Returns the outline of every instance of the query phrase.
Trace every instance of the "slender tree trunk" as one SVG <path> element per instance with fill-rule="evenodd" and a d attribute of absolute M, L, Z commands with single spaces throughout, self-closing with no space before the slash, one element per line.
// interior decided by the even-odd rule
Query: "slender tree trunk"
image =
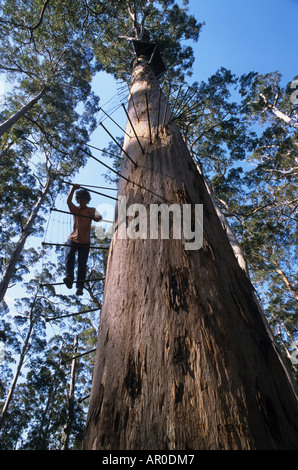
<path fill-rule="evenodd" d="M 162 127 L 166 104 L 163 96 L 159 113 L 159 85 L 146 61 L 139 60 L 133 70 L 129 116 L 142 145 L 143 152 L 128 121 L 126 130 L 132 138 L 125 137 L 124 148 L 137 167 L 124 155 L 121 173 L 136 185 L 120 177 L 118 195 L 127 197 L 127 208 L 133 203 L 142 203 L 149 210 L 151 204 L 160 204 L 166 201 L 179 204 L 203 204 L 203 245 L 201 249 L 187 250 L 181 239 L 120 238 L 120 221 L 119 204 L 116 213 L 115 234 L 111 242 L 108 261 L 96 359 L 83 449 L 199 450 L 208 449 L 289 449 L 297 447 L 298 437 L 298 406 L 293 384 L 271 335 L 267 329 L 257 303 L 251 283 L 239 265 L 217 215 L 203 180 L 194 163 L 175 123 Z M 149 102 L 150 128 L 146 108 L 146 92 Z"/>
<path fill-rule="evenodd" d="M 22 231 L 21 235 L 12 253 L 9 261 L 3 274 L 0 284 L 0 302 L 2 301 L 5 295 L 10 281 L 15 269 L 17 263 L 26 241 L 28 237 L 31 233 L 37 216 L 39 211 L 43 204 L 48 194 L 51 184 L 52 180 L 49 175 L 42 190 L 42 193 L 35 205 L 25 226 Z"/>
<path fill-rule="evenodd" d="M 278 263 L 273 261 L 273 263 L 276 267 L 275 269 L 276 271 L 281 277 L 283 281 L 286 286 L 290 291 L 292 293 L 296 300 L 298 300 L 298 293 L 284 272 L 280 267 L 278 264 Z"/>
<path fill-rule="evenodd" d="M 78 344 L 78 337 L 76 334 L 74 337 L 73 353 L 73 357 L 71 365 L 71 371 L 70 386 L 68 396 L 68 410 L 67 421 L 63 429 L 61 441 L 61 450 L 68 450 L 69 443 L 69 439 L 74 416 L 74 397 L 75 383 L 76 361 L 75 356 L 77 352 Z"/>
<path fill-rule="evenodd" d="M 9 118 L 1 124 L 0 125 L 0 137 L 6 132 L 20 119 L 41 99 L 45 92 L 45 88 L 43 88 L 40 92 L 21 108 L 16 112 Z"/>
<path fill-rule="evenodd" d="M 8 408 L 12 399 L 19 376 L 26 356 L 28 349 L 28 347 L 32 332 L 34 324 L 34 321 L 31 315 L 30 319 L 30 323 L 29 327 L 22 349 L 17 367 L 11 386 L 1 413 L 0 424 L 0 428 L 2 427 L 8 411 Z"/>

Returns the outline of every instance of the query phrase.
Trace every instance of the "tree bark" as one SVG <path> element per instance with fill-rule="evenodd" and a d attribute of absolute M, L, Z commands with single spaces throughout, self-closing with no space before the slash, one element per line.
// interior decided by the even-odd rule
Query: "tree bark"
<path fill-rule="evenodd" d="M 127 208 L 133 203 L 142 203 L 149 210 L 150 204 L 160 204 L 166 201 L 179 204 L 203 204 L 203 247 L 197 250 L 186 250 L 181 239 L 119 239 L 120 218 L 116 207 L 115 233 L 110 247 L 92 388 L 83 449 L 107 449 L 144 450 L 291 449 L 298 446 L 298 406 L 294 386 L 270 333 L 267 329 L 255 298 L 253 288 L 243 269 L 239 265 L 217 215 L 203 180 L 194 163 L 175 123 L 163 127 L 166 105 L 166 101 L 162 95 L 159 108 L 159 84 L 145 60 L 138 60 L 134 68 L 129 106 L 129 116 L 142 145 L 143 153 L 128 121 L 126 130 L 130 137 L 125 136 L 124 148 L 136 165 L 123 155 L 121 174 L 137 185 L 120 177 L 118 196 L 127 196 Z M 146 92 L 149 101 L 150 129 L 146 108 Z"/>
<path fill-rule="evenodd" d="M 9 118 L 1 124 L 0 125 L 0 137 L 6 132 L 20 119 L 40 100 L 45 92 L 45 88 L 43 88 L 40 92 L 21 108 L 16 112 Z"/>
<path fill-rule="evenodd" d="M 3 274 L 0 284 L 0 302 L 4 299 L 10 280 L 14 272 L 17 263 L 26 241 L 28 237 L 32 231 L 37 215 L 47 196 L 52 182 L 52 180 L 49 175 L 42 190 L 41 195 L 35 205 L 25 226 L 22 231 L 21 235 L 12 253 L 9 261 Z"/>

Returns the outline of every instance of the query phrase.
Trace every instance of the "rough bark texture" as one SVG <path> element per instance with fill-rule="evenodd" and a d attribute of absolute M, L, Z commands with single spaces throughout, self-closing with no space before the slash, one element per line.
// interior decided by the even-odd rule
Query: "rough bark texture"
<path fill-rule="evenodd" d="M 298 415 L 297 398 L 280 356 L 256 303 L 252 285 L 238 263 L 211 201 L 203 181 L 175 124 L 160 128 L 157 137 L 157 122 L 163 123 L 165 101 L 162 96 L 159 118 L 159 89 L 156 79 L 147 65 L 141 61 L 134 67 L 129 112 L 145 152 L 143 153 L 128 123 L 126 131 L 133 137 L 125 138 L 124 149 L 137 164 L 136 168 L 124 155 L 122 174 L 139 185 L 120 179 L 119 195 L 127 197 L 127 203 L 158 204 L 165 203 L 158 195 L 173 203 L 203 204 L 204 224 L 204 240 L 201 250 L 186 251 L 181 240 L 148 240 L 117 239 L 117 228 L 111 244 L 108 262 L 95 368 L 83 449 L 141 449 L 146 450 L 185 449 L 292 449 L 298 444 Z M 150 140 L 145 97 L 147 91 L 149 100 L 152 144 Z"/>

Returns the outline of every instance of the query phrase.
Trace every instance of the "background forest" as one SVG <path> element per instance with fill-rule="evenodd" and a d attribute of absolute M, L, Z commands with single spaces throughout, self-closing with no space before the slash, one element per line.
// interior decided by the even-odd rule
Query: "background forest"
<path fill-rule="evenodd" d="M 159 80 L 172 110 L 171 119 L 176 121 L 207 184 L 222 223 L 233 239 L 239 262 L 250 277 L 271 328 L 294 376 L 298 379 L 297 326 L 297 210 L 298 74 L 284 77 L 279 70 L 253 71 L 248 60 L 240 74 L 223 66 L 219 59 L 215 71 L 197 71 L 196 63 L 200 64 L 200 40 L 208 28 L 199 2 L 165 0 L 100 2 L 95 0 L 56 1 L 52 0 L 0 0 L 0 69 L 5 87 L 0 104 L 0 217 L 1 268 L 0 301 L 0 401 L 2 411 L 0 449 L 80 449 L 90 391 L 111 225 L 107 222 L 94 225 L 92 232 L 92 248 L 88 263 L 88 281 L 83 298 L 79 298 L 63 286 L 63 247 L 49 244 L 64 244 L 71 230 L 72 221 L 67 212 L 66 199 L 71 183 L 76 181 L 91 190 L 92 202 L 108 221 L 112 220 L 122 142 L 126 116 L 123 109 L 127 101 L 131 68 L 134 52 L 130 38 L 135 31 L 137 17 L 146 19 L 146 34 L 159 45 L 167 69 Z M 297 3 L 289 1 L 282 4 L 297 9 Z M 281 48 L 275 52 L 283 61 L 284 57 Z M 223 28 L 230 27 L 227 15 Z M 238 18 L 237 33 L 243 19 Z M 277 18 L 274 7 L 271 18 Z M 221 16 L 214 8 L 212 15 Z"/>

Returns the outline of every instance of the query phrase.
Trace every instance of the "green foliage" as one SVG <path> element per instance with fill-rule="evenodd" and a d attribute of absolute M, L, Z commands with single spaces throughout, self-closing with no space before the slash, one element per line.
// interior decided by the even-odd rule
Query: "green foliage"
<path fill-rule="evenodd" d="M 73 339 L 76 333 L 79 337 L 78 355 L 96 348 L 99 318 L 103 286 L 100 282 L 89 283 L 83 303 L 76 295 L 58 292 L 61 288 L 52 286 L 40 288 L 40 283 L 54 281 L 63 276 L 63 256 L 61 252 L 61 261 L 56 264 L 48 263 L 44 255 L 42 272 L 27 283 L 27 296 L 21 299 L 17 299 L 15 307 L 18 314 L 11 317 L 9 322 L 2 321 L 1 327 L 5 338 L 6 372 L 1 372 L 1 403 L 5 400 L 12 379 L 7 360 L 10 356 L 15 360 L 30 327 L 32 328 L 24 366 L 23 379 L 19 381 L 12 400 L 19 406 L 11 406 L 1 431 L 1 449 L 13 448 L 37 450 L 44 449 L 60 449 L 62 429 L 67 420 L 68 400 L 65 392 L 69 386 Z M 86 413 L 87 399 L 83 400 L 90 393 L 94 353 L 90 353 L 77 360 L 74 419 L 71 433 L 70 446 L 80 446 Z M 106 258 L 105 252 L 97 251 L 90 254 L 88 264 L 88 279 L 103 277 Z M 8 314 L 6 306 L 2 314 Z M 81 315 L 69 315 L 80 311 Z M 88 309 L 99 309 L 88 313 Z M 99 243 L 106 245 L 106 240 Z M 12 331 L 17 333 L 14 338 Z"/>
<path fill-rule="evenodd" d="M 57 176 L 61 175 L 74 174 L 86 161 L 85 154 L 79 150 L 84 147 L 95 124 L 94 116 L 98 108 L 99 99 L 91 90 L 91 79 L 97 69 L 88 40 L 84 38 L 81 1 L 71 5 L 67 2 L 30 2 L 3 0 L 1 4 L 0 30 L 1 34 L 0 48 L 2 59 L 0 67 L 13 86 L 11 91 L 6 95 L 5 110 L 2 114 L 2 120 L 8 118 L 18 111 L 33 97 L 43 90 L 43 94 L 30 110 L 22 114 L 14 125 L 2 137 L 0 145 L 0 156 L 1 174 L 0 178 L 1 218 L 1 241 L 5 247 L 0 268 L 4 271 L 11 261 L 14 247 L 32 213 L 33 207 L 41 195 L 41 188 L 47 178 L 51 176 L 51 186 L 48 196 L 35 221 L 34 236 L 42 235 L 46 216 L 50 202 L 62 189 Z M 37 261 L 39 255 L 34 249 L 23 251 L 17 261 L 17 268 L 11 281 L 19 281 L 28 271 L 28 266 Z"/>
<path fill-rule="evenodd" d="M 238 238 L 248 264 L 251 278 L 258 293 L 267 318 L 287 358 L 289 359 L 292 341 L 297 341 L 297 313 L 295 309 L 295 301 L 298 297 L 297 278 L 297 260 L 295 249 L 297 242 L 297 197 L 296 193 L 297 181 L 297 134 L 292 125 L 284 116 L 294 116 L 296 112 L 290 97 L 292 91 L 288 84 L 284 89 L 280 84 L 281 76 L 277 73 L 268 74 L 264 76 L 253 73 L 239 78 L 239 103 L 234 110 L 238 114 L 232 125 L 239 123 L 233 133 L 238 137 L 230 146 L 230 138 L 233 142 L 233 134 L 222 129 L 220 119 L 215 133 L 207 131 L 198 142 L 198 152 L 201 164 L 210 181 L 217 202 L 226 216 Z M 297 375 L 297 370 L 289 360 L 289 365 Z M 236 163 L 238 158 L 243 162 L 240 168 Z M 240 152 L 233 151 L 240 143 Z M 282 115 L 276 113 L 276 109 L 282 112 Z M 204 153 L 204 146 L 210 152 Z M 217 141 L 219 146 L 214 146 Z"/>
<path fill-rule="evenodd" d="M 177 76 L 181 79 L 188 70 L 190 73 L 194 58 L 192 49 L 186 42 L 190 40 L 197 41 L 203 24 L 197 22 L 195 18 L 187 12 L 187 2 L 183 2 L 183 6 L 179 6 L 173 1 L 156 0 L 150 8 L 149 1 L 141 0 L 128 2 L 121 0 L 110 2 L 107 8 L 106 2 L 90 1 L 89 5 L 90 13 L 88 19 L 90 26 L 95 30 L 100 24 L 100 34 L 95 33 L 94 50 L 97 61 L 104 66 L 105 70 L 116 77 L 125 80 L 129 79 L 132 68 L 132 61 L 134 57 L 134 52 L 132 44 L 127 38 L 134 39 L 149 39 L 156 42 L 162 50 L 163 59 L 167 65 L 169 77 Z M 142 29 L 142 20 L 145 12 L 146 16 L 146 27 Z M 131 8 L 129 12 L 128 3 Z"/>

